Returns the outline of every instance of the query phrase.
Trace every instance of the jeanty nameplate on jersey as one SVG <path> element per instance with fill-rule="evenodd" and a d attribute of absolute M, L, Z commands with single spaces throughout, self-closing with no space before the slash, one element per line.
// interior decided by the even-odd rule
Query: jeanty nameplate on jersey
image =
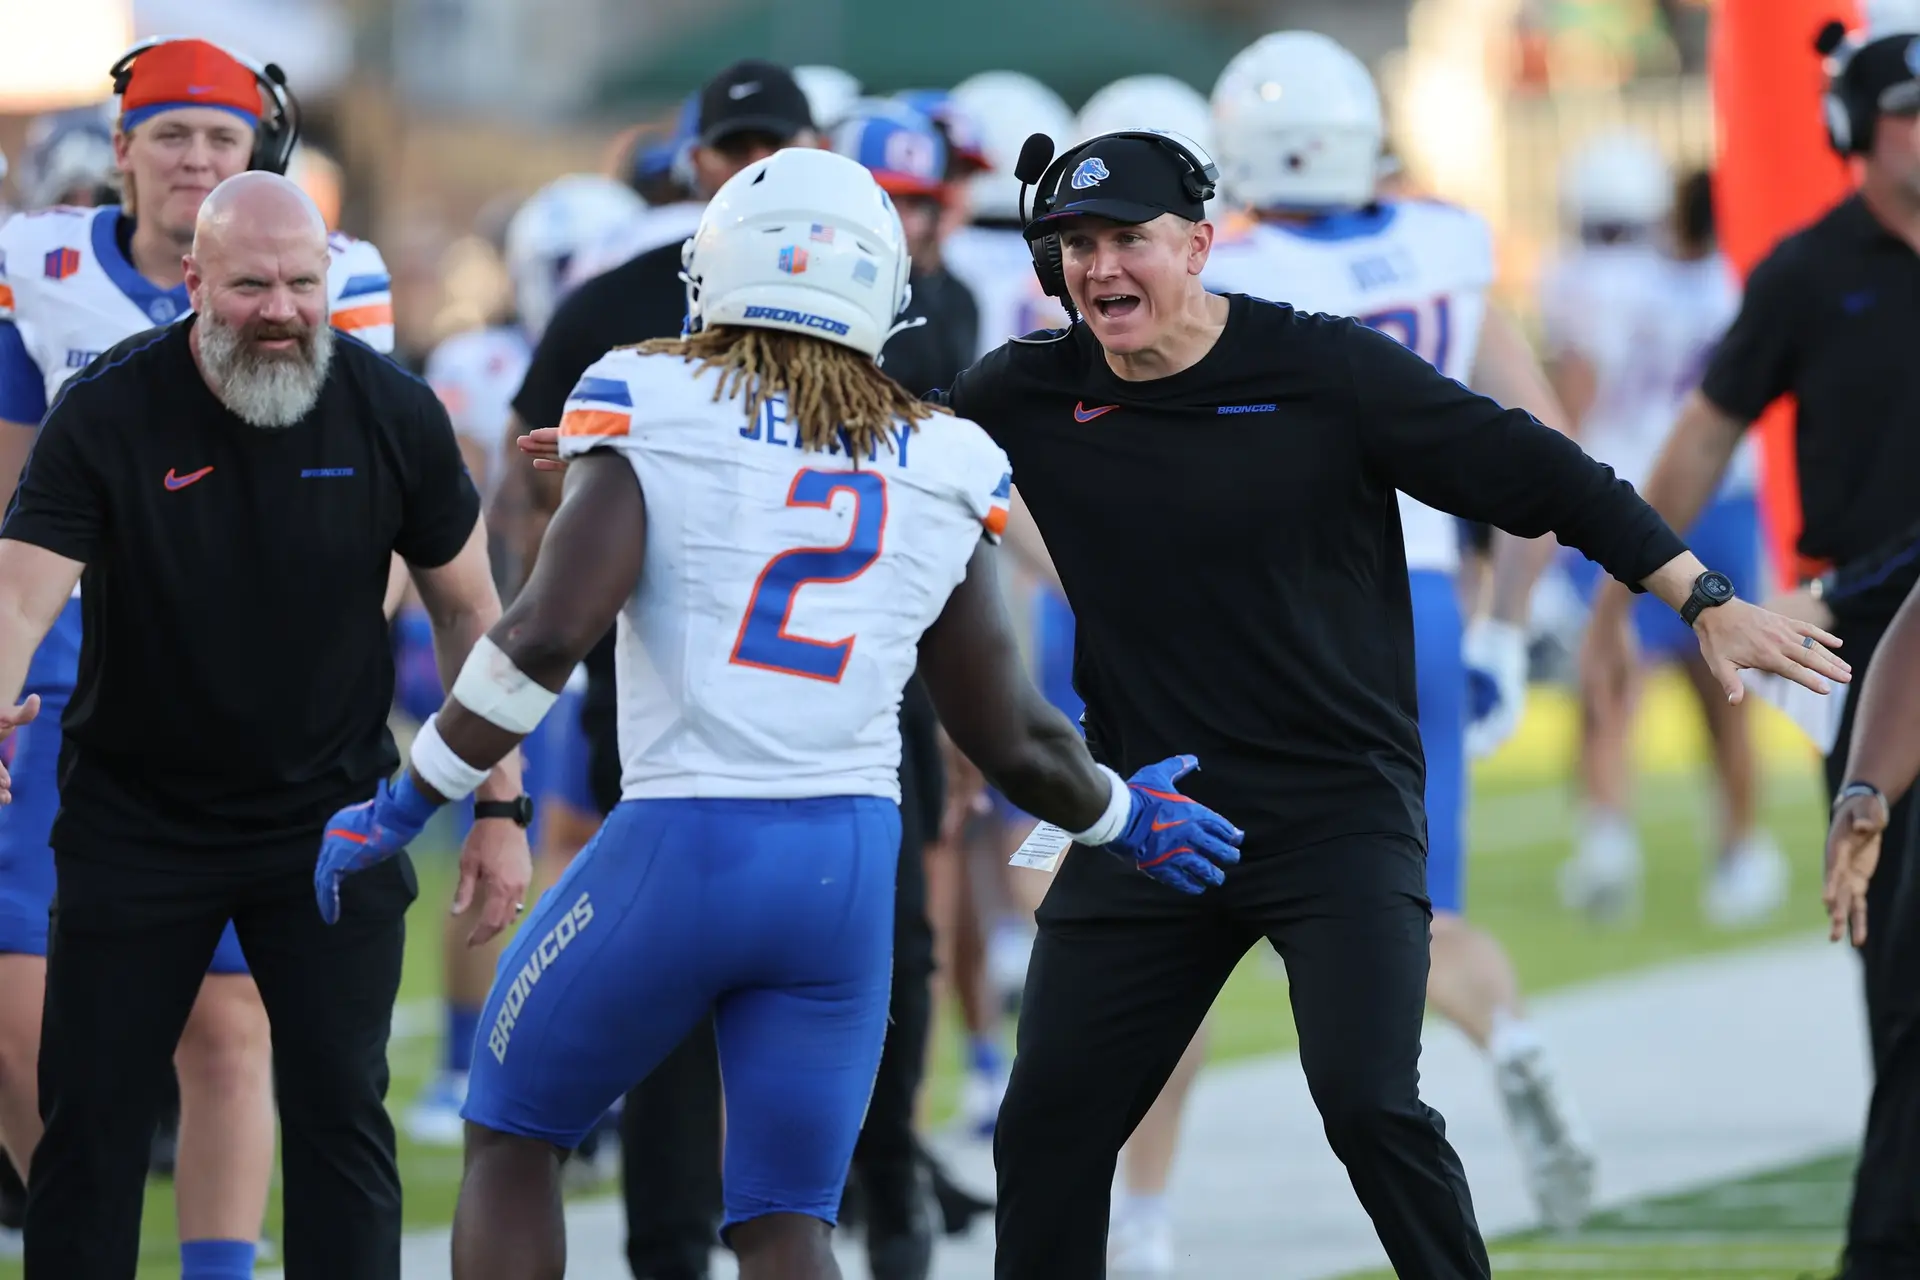
<path fill-rule="evenodd" d="M 1038 824 L 1011 856 L 1009 865 L 1047 872 L 1054 871 L 1064 851 L 1072 842 L 1071 834 L 1053 824 L 1043 822 Z"/>

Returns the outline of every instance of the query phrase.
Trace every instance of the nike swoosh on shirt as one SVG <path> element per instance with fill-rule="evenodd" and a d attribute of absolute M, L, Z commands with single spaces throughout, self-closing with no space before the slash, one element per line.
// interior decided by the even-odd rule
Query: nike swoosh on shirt
<path fill-rule="evenodd" d="M 1077 402 L 1073 413 L 1076 421 L 1084 423 L 1092 420 L 1119 407 L 1115 405 L 1099 406 L 1089 410 L 1081 402 Z"/>
<path fill-rule="evenodd" d="M 170 468 L 164 479 L 165 488 L 169 490 L 178 490 L 197 482 L 213 471 L 213 466 L 206 466 L 185 476 L 177 476 L 174 469 Z"/>

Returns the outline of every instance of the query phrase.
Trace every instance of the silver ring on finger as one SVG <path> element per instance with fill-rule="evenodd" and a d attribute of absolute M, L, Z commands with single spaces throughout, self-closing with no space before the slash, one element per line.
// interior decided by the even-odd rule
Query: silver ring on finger
<path fill-rule="evenodd" d="M 1815 647 L 1815 639 L 1811 635 L 1803 637 L 1803 647 L 1810 650 Z"/>

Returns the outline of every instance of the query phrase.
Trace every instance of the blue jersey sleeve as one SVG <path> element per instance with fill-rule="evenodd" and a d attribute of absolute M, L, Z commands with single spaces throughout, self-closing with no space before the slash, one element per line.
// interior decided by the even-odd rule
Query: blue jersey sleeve
<path fill-rule="evenodd" d="M 10 320 L 0 320 L 0 420 L 32 425 L 38 425 L 46 413 L 45 386 L 41 371 L 28 352 L 16 325 Z"/>

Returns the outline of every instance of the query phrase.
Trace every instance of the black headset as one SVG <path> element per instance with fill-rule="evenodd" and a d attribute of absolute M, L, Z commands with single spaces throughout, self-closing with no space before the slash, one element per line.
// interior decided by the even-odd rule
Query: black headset
<path fill-rule="evenodd" d="M 1815 37 L 1815 51 L 1829 60 L 1827 84 L 1822 96 L 1822 108 L 1827 138 L 1833 150 L 1842 157 L 1871 152 L 1878 114 L 1877 103 L 1864 102 L 1861 95 L 1850 90 L 1846 82 L 1846 73 L 1852 59 L 1864 46 L 1864 40 L 1849 38 L 1843 23 L 1833 21 L 1826 24 Z"/>
<path fill-rule="evenodd" d="M 1119 130 L 1097 135 L 1054 157 L 1052 140 L 1042 133 L 1030 136 L 1021 151 L 1015 172 L 1022 182 L 1021 202 L 1023 222 L 1030 224 L 1049 214 L 1057 205 L 1069 162 L 1107 139 L 1134 139 L 1148 141 L 1169 150 L 1183 161 L 1182 187 L 1188 197 L 1203 204 L 1215 196 L 1220 177 L 1216 164 L 1199 145 L 1173 132 L 1150 130 Z M 1062 262 L 1062 249 L 1058 234 L 1052 233 L 1028 240 L 1035 273 L 1044 292 L 1060 302 L 1073 322 L 1080 318 L 1067 287 Z M 1037 188 L 1030 217 L 1025 210 L 1026 188 L 1031 185 Z"/>
<path fill-rule="evenodd" d="M 287 84 L 285 74 L 276 63 L 258 64 L 223 47 L 224 52 L 251 72 L 269 104 L 256 129 L 250 168 L 284 175 L 300 134 L 300 110 Z M 123 97 L 129 85 L 133 65 L 140 55 L 157 46 L 190 37 L 162 36 L 140 42 L 120 56 L 110 70 L 114 94 Z"/>

